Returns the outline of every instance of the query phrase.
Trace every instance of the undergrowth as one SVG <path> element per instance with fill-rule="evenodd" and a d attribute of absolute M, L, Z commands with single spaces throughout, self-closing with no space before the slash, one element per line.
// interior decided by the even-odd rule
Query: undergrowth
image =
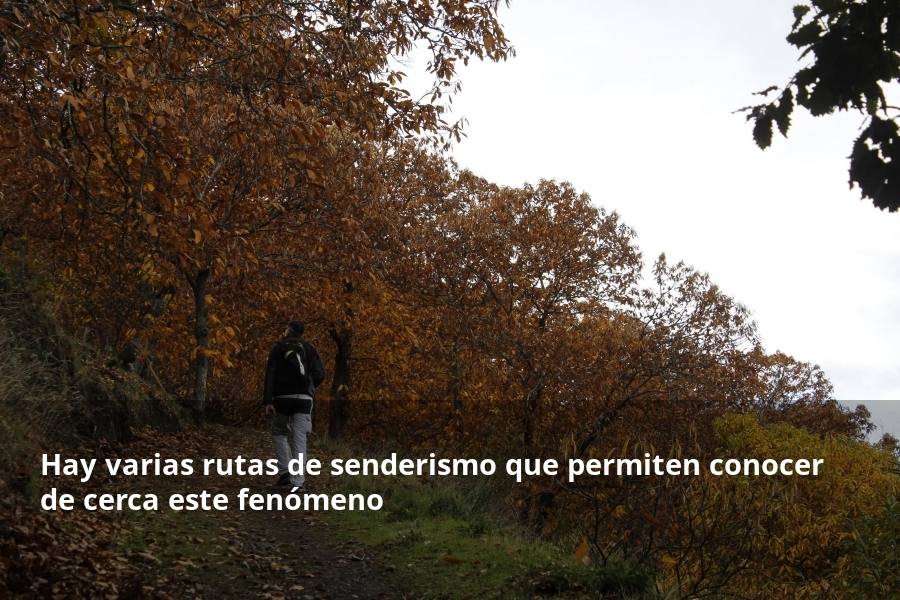
<path fill-rule="evenodd" d="M 341 477 L 336 485 L 345 493 L 379 494 L 385 499 L 382 510 L 375 512 L 335 512 L 327 517 L 341 525 L 334 528 L 336 534 L 372 546 L 416 597 L 429 598 L 655 598 L 652 575 L 639 567 L 624 561 L 609 561 L 603 565 L 576 558 L 571 551 L 556 545 L 535 539 L 517 528 L 497 505 L 498 498 L 490 483 L 474 480 L 383 477 Z"/>

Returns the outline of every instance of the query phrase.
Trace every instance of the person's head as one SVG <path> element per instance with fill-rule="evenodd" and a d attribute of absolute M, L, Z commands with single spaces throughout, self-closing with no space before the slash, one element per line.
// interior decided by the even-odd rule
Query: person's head
<path fill-rule="evenodd" d="M 305 327 L 303 322 L 295 320 L 293 320 L 288 323 L 284 333 L 284 337 L 300 337 L 304 334 Z"/>

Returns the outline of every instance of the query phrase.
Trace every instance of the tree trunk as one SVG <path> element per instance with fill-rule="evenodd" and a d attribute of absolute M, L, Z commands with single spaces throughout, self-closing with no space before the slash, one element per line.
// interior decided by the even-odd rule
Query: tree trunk
<path fill-rule="evenodd" d="M 454 338 L 451 348 L 449 394 L 452 405 L 452 415 L 455 421 L 456 448 L 460 455 L 465 451 L 464 409 L 462 395 L 462 366 L 459 359 L 460 345 L 459 338 Z"/>
<path fill-rule="evenodd" d="M 544 386 L 542 375 L 537 384 L 527 391 L 523 397 L 523 457 L 528 460 L 534 460 L 537 456 L 535 437 L 535 421 L 539 408 Z M 524 525 L 529 523 L 535 504 L 534 496 L 527 496 L 519 514 L 520 522 Z M 543 529 L 544 517 L 541 517 L 531 524 L 536 528 L 538 525 Z"/>
<path fill-rule="evenodd" d="M 198 419 L 202 420 L 205 410 L 207 398 L 207 389 L 209 366 L 208 356 L 206 352 L 209 346 L 209 333 L 207 295 L 207 286 L 210 274 L 209 268 L 199 271 L 193 279 L 189 281 L 194 295 L 195 313 L 195 329 L 196 355 L 194 367 L 195 375 L 194 398 L 194 410 Z"/>
<path fill-rule="evenodd" d="M 535 458 L 536 454 L 535 441 L 535 421 L 543 393 L 544 384 L 542 376 L 536 385 L 528 390 L 523 397 L 523 454 L 524 458 L 531 459 Z"/>
<path fill-rule="evenodd" d="M 336 346 L 335 366 L 331 389 L 331 396 L 329 406 L 329 438 L 333 440 L 340 439 L 343 435 L 349 415 L 350 400 L 349 395 L 349 388 L 351 381 L 351 368 L 350 361 L 352 349 L 352 332 L 347 328 L 342 328 L 339 332 L 333 329 L 331 334 Z"/>

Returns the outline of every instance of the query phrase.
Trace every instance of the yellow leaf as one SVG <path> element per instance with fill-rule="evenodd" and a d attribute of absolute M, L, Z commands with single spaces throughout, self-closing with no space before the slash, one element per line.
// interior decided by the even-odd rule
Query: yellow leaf
<path fill-rule="evenodd" d="M 199 245 L 202 240 L 202 235 L 200 231 L 201 230 L 195 229 L 193 230 L 194 236 L 194 243 Z"/>

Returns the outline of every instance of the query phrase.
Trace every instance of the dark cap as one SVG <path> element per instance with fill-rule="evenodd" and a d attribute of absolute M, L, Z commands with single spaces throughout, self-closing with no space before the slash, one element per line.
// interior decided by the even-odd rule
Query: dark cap
<path fill-rule="evenodd" d="M 291 320 L 287 325 L 292 335 L 300 336 L 304 333 L 305 327 L 304 323 L 296 320 Z"/>

